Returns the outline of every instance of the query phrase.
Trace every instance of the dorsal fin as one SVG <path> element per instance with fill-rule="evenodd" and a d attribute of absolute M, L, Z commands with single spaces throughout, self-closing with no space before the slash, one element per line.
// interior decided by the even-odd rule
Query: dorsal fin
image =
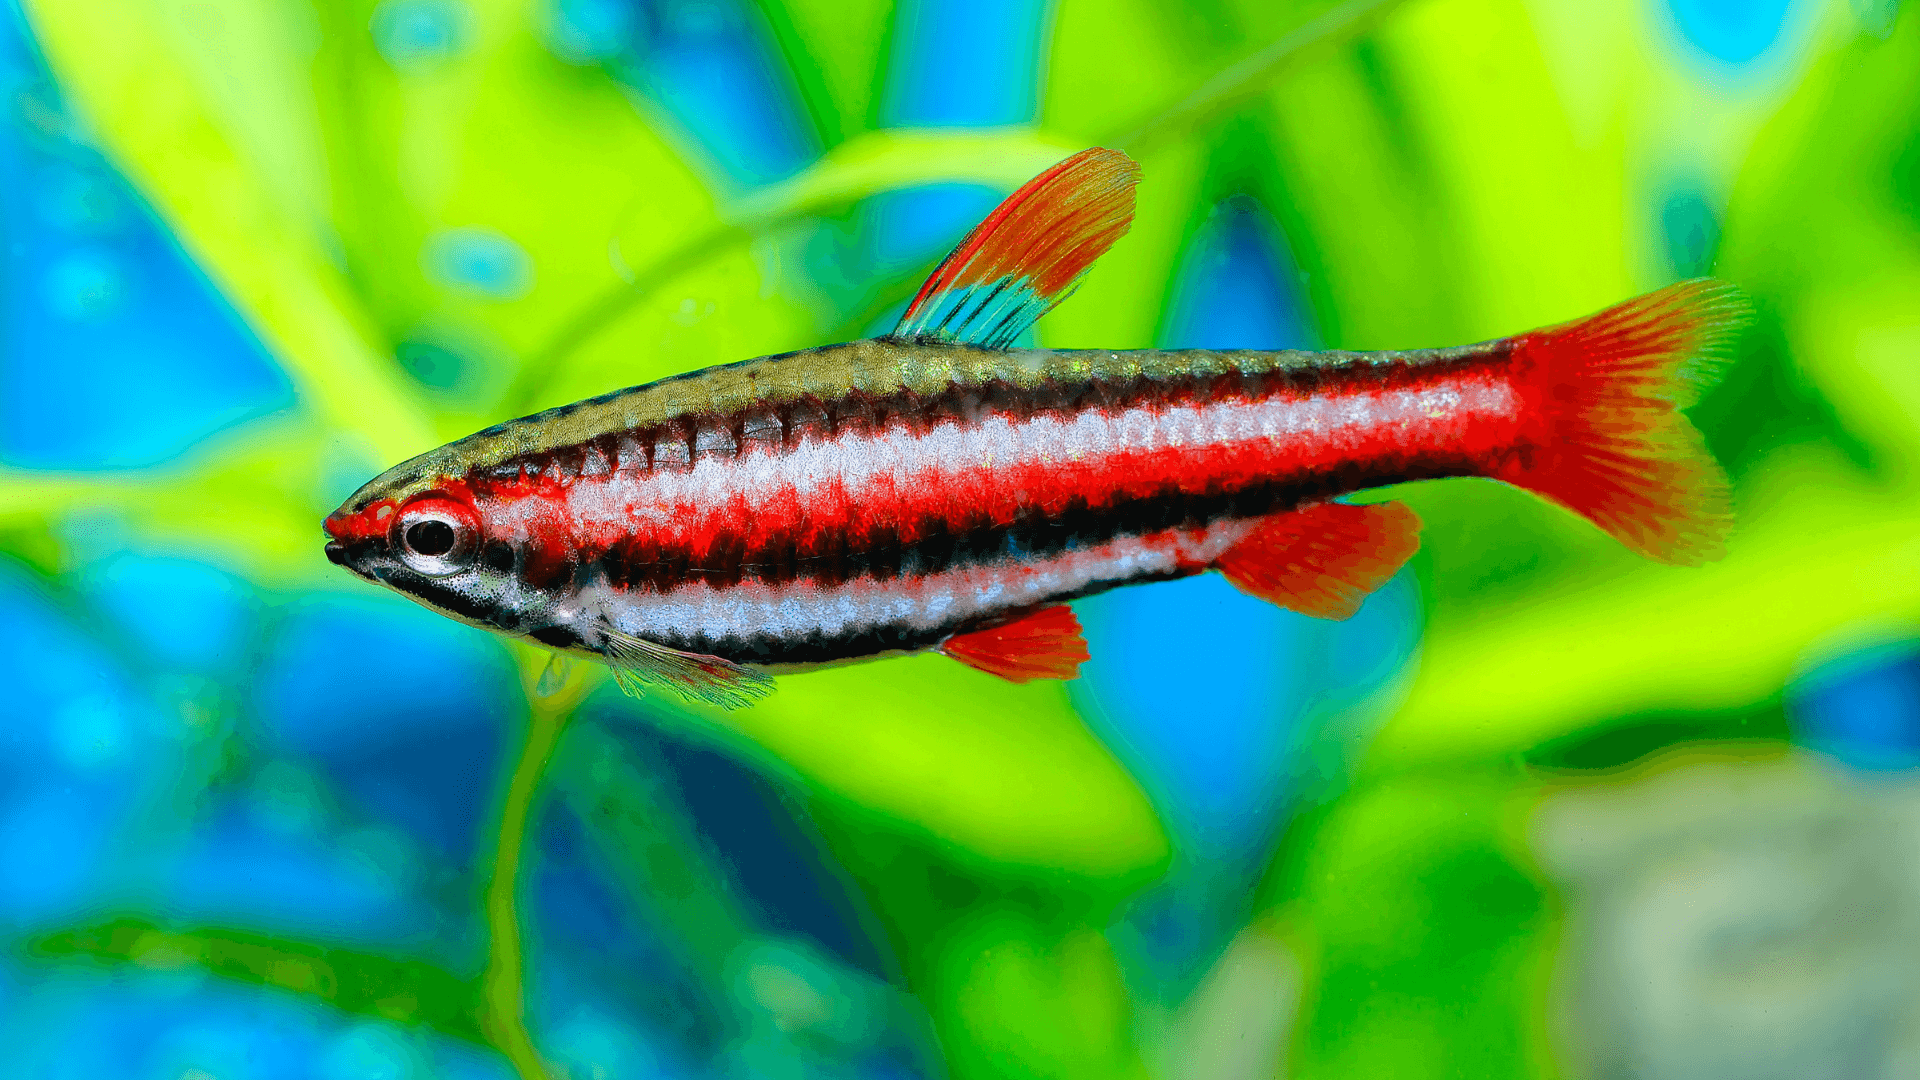
<path fill-rule="evenodd" d="M 1326 619 L 1345 619 L 1356 613 L 1365 597 L 1390 579 L 1418 548 L 1420 520 L 1411 508 L 1397 502 L 1360 506 L 1329 502 L 1270 516 L 1214 563 L 1216 567 L 1240 590 L 1303 614 Z"/>
<path fill-rule="evenodd" d="M 1069 293 L 1093 262 L 1130 228 L 1139 167 L 1122 152 L 1096 147 L 1077 153 L 1020 187 L 969 233 L 929 277 L 891 336 L 1003 349 Z"/>
<path fill-rule="evenodd" d="M 1008 623 L 952 637 L 941 644 L 940 651 L 970 666 L 1018 684 L 1037 678 L 1069 680 L 1077 675 L 1079 665 L 1090 657 L 1076 617 L 1068 607 L 1060 605 L 1046 608 Z"/>

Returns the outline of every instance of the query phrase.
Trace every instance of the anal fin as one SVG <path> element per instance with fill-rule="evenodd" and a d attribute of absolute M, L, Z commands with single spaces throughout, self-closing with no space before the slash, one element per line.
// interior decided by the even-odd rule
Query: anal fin
<path fill-rule="evenodd" d="M 1068 607 L 1060 605 L 1046 608 L 1009 623 L 950 637 L 939 648 L 943 653 L 977 669 L 1019 684 L 1036 678 L 1069 680 L 1077 675 L 1079 666 L 1090 657 L 1078 620 Z"/>
<path fill-rule="evenodd" d="M 1353 616 L 1366 596 L 1389 580 L 1418 549 L 1420 521 L 1415 512 L 1400 502 L 1362 506 L 1326 503 L 1268 517 L 1214 564 L 1240 590 L 1306 615 L 1337 620 Z"/>

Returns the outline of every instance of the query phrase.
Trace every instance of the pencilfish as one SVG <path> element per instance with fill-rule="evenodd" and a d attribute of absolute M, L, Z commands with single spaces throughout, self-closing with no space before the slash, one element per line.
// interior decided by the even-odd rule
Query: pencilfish
<path fill-rule="evenodd" d="M 1404 351 L 1056 350 L 1011 347 L 1131 225 L 1138 167 L 1122 153 L 1097 147 L 1068 158 L 1010 195 L 938 266 L 890 335 L 706 368 L 502 423 L 404 462 L 366 484 L 325 520 L 328 559 L 460 621 L 611 665 L 624 686 L 660 685 L 729 708 L 767 694 L 776 673 L 933 649 L 1003 679 L 1071 678 L 1088 653 L 1067 601 L 1120 586 L 1218 571 L 1243 591 L 1308 615 L 1344 619 L 1418 549 L 1419 519 L 1405 504 L 1340 501 L 1366 489 L 1413 480 L 1473 476 L 1513 483 L 1581 514 L 1639 554 L 1691 565 L 1719 555 L 1730 523 L 1726 482 L 1679 410 L 1726 359 L 1749 310 L 1733 286 L 1705 279 L 1682 282 L 1573 322 L 1468 346 Z"/>

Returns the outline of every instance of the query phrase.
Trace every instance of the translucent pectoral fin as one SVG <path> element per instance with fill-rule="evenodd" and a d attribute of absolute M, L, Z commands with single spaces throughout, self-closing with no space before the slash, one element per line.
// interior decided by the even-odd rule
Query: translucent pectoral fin
<path fill-rule="evenodd" d="M 1327 503 L 1269 517 L 1214 564 L 1238 589 L 1309 616 L 1339 620 L 1353 616 L 1367 596 L 1390 579 L 1418 548 L 1420 523 L 1416 514 L 1404 504 L 1393 502 L 1363 506 Z"/>
<path fill-rule="evenodd" d="M 664 686 L 688 699 L 728 709 L 745 707 L 771 694 L 775 681 L 766 674 L 716 656 L 680 651 L 609 628 L 603 630 L 606 648 L 605 657 L 623 691 L 636 698 L 643 697 L 646 685 Z"/>
<path fill-rule="evenodd" d="M 1054 606 L 1005 624 L 948 638 L 940 647 L 941 652 L 970 666 L 1019 684 L 1037 678 L 1070 680 L 1078 674 L 1079 665 L 1090 657 L 1075 614 L 1065 606 Z"/>

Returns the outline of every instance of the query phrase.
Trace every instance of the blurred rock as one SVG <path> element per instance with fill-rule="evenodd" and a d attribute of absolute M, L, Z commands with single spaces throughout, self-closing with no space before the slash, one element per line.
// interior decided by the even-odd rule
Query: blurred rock
<path fill-rule="evenodd" d="M 1568 1075 L 1599 1080 L 1807 1080 L 1825 1077 L 1867 1080 L 1920 1075 L 1920 776 L 1909 773 L 1863 776 L 1811 754 L 1763 762 L 1698 762 L 1667 767 L 1620 782 L 1550 796 L 1535 820 L 1534 839 L 1544 866 L 1566 889 L 1568 905 L 1553 1009 Z"/>

